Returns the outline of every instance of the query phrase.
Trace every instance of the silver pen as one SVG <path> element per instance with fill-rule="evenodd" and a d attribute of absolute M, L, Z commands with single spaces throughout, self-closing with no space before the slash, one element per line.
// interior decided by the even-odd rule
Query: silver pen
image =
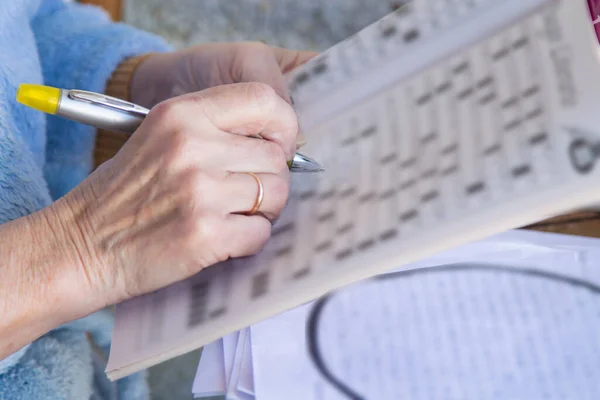
<path fill-rule="evenodd" d="M 77 90 L 69 90 L 34 84 L 21 84 L 17 92 L 17 101 L 25 105 L 44 112 L 62 117 L 101 129 L 129 134 L 135 132 L 147 115 L 149 110 L 133 103 L 99 93 Z M 303 154 L 295 153 L 294 158 L 288 164 L 291 172 L 319 172 L 324 170 L 318 163 Z"/>

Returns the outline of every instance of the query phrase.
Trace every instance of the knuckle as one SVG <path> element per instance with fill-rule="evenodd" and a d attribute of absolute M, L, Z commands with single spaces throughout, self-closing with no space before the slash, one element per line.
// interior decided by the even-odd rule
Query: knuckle
<path fill-rule="evenodd" d="M 239 50 L 239 54 L 243 57 L 253 56 L 252 57 L 267 55 L 271 55 L 272 53 L 271 47 L 262 42 L 256 41 L 250 41 L 248 42 L 241 43 Z"/>
<path fill-rule="evenodd" d="M 178 129 L 171 133 L 165 149 L 163 153 L 165 158 L 167 168 L 179 167 L 180 165 L 185 164 L 186 155 L 188 154 L 191 146 L 192 137 L 182 130 Z"/>
<path fill-rule="evenodd" d="M 258 82 L 251 82 L 246 84 L 246 89 L 248 96 L 249 100 L 257 104 L 261 111 L 267 112 L 271 112 L 275 109 L 278 100 L 278 96 L 274 89 L 270 86 L 266 84 Z"/>
<path fill-rule="evenodd" d="M 171 99 L 159 103 L 151 109 L 149 114 L 152 118 L 158 120 L 155 122 L 166 124 L 171 124 L 175 123 L 179 121 L 179 117 L 181 106 L 180 102 L 176 100 Z"/>
<path fill-rule="evenodd" d="M 198 92 L 186 94 L 196 111 L 193 114 L 193 118 L 198 118 L 198 117 L 210 120 L 210 116 L 216 112 L 219 108 L 214 99 L 219 94 L 221 89 L 223 88 L 215 87 Z"/>
<path fill-rule="evenodd" d="M 171 134 L 169 142 L 170 146 L 178 151 L 182 151 L 184 152 L 188 150 L 191 144 L 193 137 L 186 131 L 179 129 Z"/>

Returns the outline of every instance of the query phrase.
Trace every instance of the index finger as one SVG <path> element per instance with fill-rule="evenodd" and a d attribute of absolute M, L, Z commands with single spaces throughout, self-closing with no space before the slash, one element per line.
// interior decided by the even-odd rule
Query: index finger
<path fill-rule="evenodd" d="M 284 75 L 293 69 L 309 60 L 320 53 L 315 52 L 290 50 L 283 48 L 274 47 L 268 46 L 268 55 L 264 58 L 258 58 L 256 62 L 253 58 L 249 58 L 247 62 L 247 68 L 243 69 L 242 80 L 248 82 L 253 81 L 265 83 L 269 85 L 288 103 L 292 104 L 292 100 L 290 96 Z M 307 143 L 305 137 L 299 129 L 296 141 L 296 149 Z"/>
<path fill-rule="evenodd" d="M 288 160 L 292 159 L 296 149 L 296 138 L 298 130 L 298 122 L 293 108 L 275 92 L 273 88 L 266 84 L 255 82 L 216 86 L 199 92 L 189 93 L 170 100 L 177 103 L 176 108 L 181 121 L 192 122 L 194 125 L 192 129 L 197 129 L 197 123 L 192 117 L 200 113 L 218 130 L 245 136 L 259 136 L 267 140 L 275 142 L 282 148 Z"/>

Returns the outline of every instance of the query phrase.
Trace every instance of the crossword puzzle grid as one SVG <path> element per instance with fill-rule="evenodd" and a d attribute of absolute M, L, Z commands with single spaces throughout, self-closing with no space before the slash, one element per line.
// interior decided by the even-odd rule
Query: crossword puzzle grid
<path fill-rule="evenodd" d="M 253 260 L 241 262 L 253 283 L 247 288 L 238 288 L 249 301 L 261 298 L 284 283 L 308 278 L 319 270 L 387 242 L 431 228 L 496 201 L 548 184 L 553 173 L 553 140 L 547 129 L 541 77 L 533 33 L 543 28 L 543 17 L 535 16 L 524 20 L 478 44 L 399 83 L 371 99 L 345 112 L 318 129 L 319 144 L 327 148 L 323 153 L 333 155 L 326 161 L 328 172 L 318 177 L 300 178 L 294 183 L 292 199 L 286 212 L 274 227 L 270 244 L 264 252 Z M 194 306 L 190 308 L 190 327 L 227 313 L 226 288 L 230 288 L 230 273 L 225 272 L 198 279 L 193 287 Z M 349 59 L 347 55 L 329 53 L 327 58 L 313 67 L 313 76 L 298 74 L 294 94 L 316 77 L 325 80 L 330 66 L 324 63 L 334 57 Z M 389 20 L 378 31 L 385 37 L 391 30 Z M 401 40 L 412 40 L 420 33 L 413 33 Z M 336 52 L 343 52 L 346 48 L 340 45 Z M 233 272 L 236 268 L 232 264 L 227 270 Z"/>

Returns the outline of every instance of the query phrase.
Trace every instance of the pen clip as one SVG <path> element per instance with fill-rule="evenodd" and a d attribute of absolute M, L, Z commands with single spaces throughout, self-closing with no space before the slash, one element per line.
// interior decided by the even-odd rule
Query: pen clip
<path fill-rule="evenodd" d="M 148 114 L 149 110 L 136 104 L 113 97 L 97 93 L 80 90 L 71 90 L 67 93 L 70 99 L 88 102 L 94 104 L 96 104 L 126 112 L 139 114 L 144 116 Z"/>

